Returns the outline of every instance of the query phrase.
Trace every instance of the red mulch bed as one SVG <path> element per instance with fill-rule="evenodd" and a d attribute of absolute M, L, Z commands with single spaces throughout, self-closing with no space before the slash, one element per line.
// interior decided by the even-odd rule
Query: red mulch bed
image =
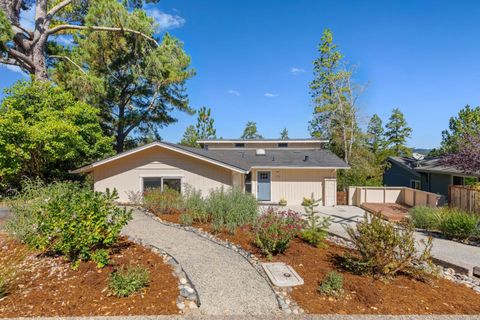
<path fill-rule="evenodd" d="M 19 270 L 9 285 L 9 291 L 7 296 L 0 300 L 0 317 L 75 316 L 151 315 L 168 314 L 179 314 L 175 301 L 178 296 L 178 280 L 173 276 L 171 267 L 163 262 L 162 257 L 143 247 L 123 239 L 114 249 L 114 253 L 112 257 L 113 265 L 98 270 L 93 262 L 82 262 L 77 270 L 72 270 L 71 265 L 60 257 L 39 257 L 22 245 L 0 233 L 0 270 Z M 124 299 L 108 295 L 107 286 L 109 275 L 116 266 L 129 264 L 145 266 L 150 272 L 150 285 L 144 290 Z"/>
<path fill-rule="evenodd" d="M 395 203 L 362 203 L 360 207 L 365 210 L 371 213 L 378 215 L 384 219 L 393 222 L 400 222 L 405 220 L 408 213 L 411 207 Z"/>
<path fill-rule="evenodd" d="M 334 262 L 335 258 L 348 250 L 330 243 L 327 248 L 318 248 L 310 246 L 299 239 L 294 239 L 285 253 L 274 256 L 272 260 L 286 263 L 292 266 L 304 280 L 305 284 L 294 288 L 292 292 L 292 297 L 307 313 L 320 314 L 461 314 L 480 314 L 480 294 L 475 293 L 472 289 L 441 278 L 435 279 L 431 285 L 402 276 L 396 278 L 387 282 L 370 276 L 360 276 L 338 270 Z M 319 282 L 323 280 L 326 274 L 333 269 L 343 274 L 344 282 L 345 296 L 339 299 L 328 298 L 317 292 Z M 260 258 L 262 253 L 252 242 L 253 238 L 248 227 L 238 228 L 234 236 L 223 232 L 215 234 L 218 238 L 230 241 L 239 245 L 244 249 L 253 253 Z M 161 219 L 178 223 L 178 215 L 160 215 Z M 211 233 L 211 225 L 197 224 L 195 226 Z"/>

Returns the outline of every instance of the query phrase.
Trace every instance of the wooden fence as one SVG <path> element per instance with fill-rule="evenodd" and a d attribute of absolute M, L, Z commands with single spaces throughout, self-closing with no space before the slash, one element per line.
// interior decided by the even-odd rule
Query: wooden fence
<path fill-rule="evenodd" d="M 359 206 L 363 203 L 396 203 L 406 205 L 411 207 L 418 206 L 425 206 L 436 207 L 442 205 L 445 199 L 441 195 L 405 187 L 349 187 L 348 200 L 349 205 Z"/>
<path fill-rule="evenodd" d="M 449 205 L 452 207 L 458 208 L 465 211 L 475 213 L 480 213 L 480 190 L 469 187 L 463 186 L 450 185 L 449 188 Z"/>

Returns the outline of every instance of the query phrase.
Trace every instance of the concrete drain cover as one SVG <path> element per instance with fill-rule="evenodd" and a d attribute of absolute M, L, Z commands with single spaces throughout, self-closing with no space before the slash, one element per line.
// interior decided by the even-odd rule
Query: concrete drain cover
<path fill-rule="evenodd" d="M 292 267 L 284 263 L 278 262 L 280 263 L 262 263 L 262 266 L 271 281 L 275 286 L 282 287 L 290 287 L 294 286 L 303 285 L 304 283 L 303 279 L 298 275 Z"/>

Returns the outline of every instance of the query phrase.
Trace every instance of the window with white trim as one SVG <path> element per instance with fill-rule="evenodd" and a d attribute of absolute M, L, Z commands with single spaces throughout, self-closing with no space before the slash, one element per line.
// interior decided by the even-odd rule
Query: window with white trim
<path fill-rule="evenodd" d="M 181 191 L 181 178 L 175 177 L 143 177 L 143 191 L 146 191 L 150 189 L 159 189 L 163 191 L 167 189 L 171 189 L 175 190 L 180 193 Z"/>
<path fill-rule="evenodd" d="M 421 181 L 419 180 L 411 180 L 411 186 L 409 186 L 413 189 L 415 189 L 420 190 L 421 188 Z"/>

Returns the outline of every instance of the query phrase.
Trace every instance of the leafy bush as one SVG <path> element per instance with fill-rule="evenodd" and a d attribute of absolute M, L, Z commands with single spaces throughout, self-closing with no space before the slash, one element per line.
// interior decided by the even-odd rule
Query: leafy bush
<path fill-rule="evenodd" d="M 342 293 L 344 292 L 343 287 L 343 275 L 334 271 L 329 271 L 323 281 L 320 284 L 318 290 L 321 294 L 329 296 L 338 297 L 339 297 L 344 294 Z"/>
<path fill-rule="evenodd" d="M 285 211 L 277 211 L 273 208 L 269 208 L 259 217 L 258 217 L 253 226 L 253 232 L 255 236 L 255 243 L 269 259 L 274 254 L 284 252 L 287 248 L 291 239 L 295 237 L 301 230 L 303 226 L 303 222 L 300 216 L 297 212 L 291 210 Z"/>
<path fill-rule="evenodd" d="M 195 222 L 205 223 L 209 222 L 211 217 L 207 210 L 206 202 L 203 198 L 200 191 L 190 187 L 186 186 L 185 195 L 184 193 L 183 202 L 184 208 L 186 212 L 185 215 L 189 215 L 192 221 L 192 223 Z"/>
<path fill-rule="evenodd" d="M 181 194 L 175 190 L 166 188 L 162 191 L 155 188 L 156 189 L 151 189 L 144 192 L 143 201 L 145 208 L 157 215 L 161 214 L 165 214 L 178 213 L 183 207 Z"/>
<path fill-rule="evenodd" d="M 108 287 L 111 294 L 118 297 L 126 297 L 148 286 L 150 276 L 149 272 L 146 268 L 139 266 L 127 266 L 129 267 L 122 266 L 121 268 L 110 274 Z"/>
<path fill-rule="evenodd" d="M 479 216 L 472 214 L 453 209 L 449 209 L 443 218 L 440 224 L 439 229 L 446 237 L 458 239 L 465 240 L 473 236 L 477 235 L 479 231 L 478 228 L 479 220 L 480 222 Z"/>
<path fill-rule="evenodd" d="M 423 206 L 419 206 L 411 209 L 409 213 L 410 219 L 414 226 L 418 228 L 429 230 L 438 230 L 442 220 L 444 214 L 442 209 Z"/>
<path fill-rule="evenodd" d="M 431 257 L 430 253 L 432 245 L 431 237 L 427 242 L 420 256 L 415 248 L 414 228 L 412 224 L 407 224 L 404 229 L 397 228 L 394 224 L 389 223 L 374 215 L 365 215 L 365 219 L 357 224 L 355 228 L 348 226 L 347 231 L 356 249 L 356 254 L 343 256 L 344 268 L 348 268 L 355 273 L 369 272 L 377 276 L 389 278 L 401 273 L 412 275 L 414 277 L 423 280 L 427 279 L 425 271 L 419 267 L 426 264 L 431 265 L 430 259 Z"/>
<path fill-rule="evenodd" d="M 21 193 L 16 196 L 10 203 L 12 214 L 6 225 L 6 229 L 10 234 L 29 246 L 47 253 L 55 253 L 64 255 L 72 261 L 87 260 L 94 260 L 100 268 L 108 262 L 108 247 L 116 242 L 121 230 L 131 218 L 131 211 L 124 208 L 120 208 L 114 203 L 118 197 L 116 191 L 103 193 L 95 192 L 80 184 L 71 182 L 57 182 L 47 185 L 38 180 L 25 182 Z"/>
<path fill-rule="evenodd" d="M 226 191 L 222 188 L 210 191 L 209 195 L 206 201 L 206 211 L 210 214 L 214 231 L 219 231 L 224 228 L 229 232 L 233 234 L 235 231 L 236 227 L 253 222 L 257 216 L 258 205 L 256 200 L 252 194 L 246 193 L 238 188 L 233 188 Z"/>
<path fill-rule="evenodd" d="M 140 191 L 127 191 L 127 196 L 129 200 L 128 203 L 137 206 L 139 206 L 143 204 L 143 193 Z"/>
<path fill-rule="evenodd" d="M 194 223 L 194 219 L 192 214 L 185 212 L 186 213 L 182 213 L 179 218 L 181 224 L 184 225 L 189 226 L 193 224 Z"/>
<path fill-rule="evenodd" d="M 304 206 L 306 219 L 306 225 L 300 235 L 303 240 L 311 245 L 319 247 L 323 245 L 328 233 L 327 232 L 330 225 L 330 219 L 326 218 L 322 218 L 317 215 L 319 212 L 314 209 L 319 206 L 320 200 L 315 200 L 312 194 L 311 198 L 304 198 L 302 204 Z"/>

